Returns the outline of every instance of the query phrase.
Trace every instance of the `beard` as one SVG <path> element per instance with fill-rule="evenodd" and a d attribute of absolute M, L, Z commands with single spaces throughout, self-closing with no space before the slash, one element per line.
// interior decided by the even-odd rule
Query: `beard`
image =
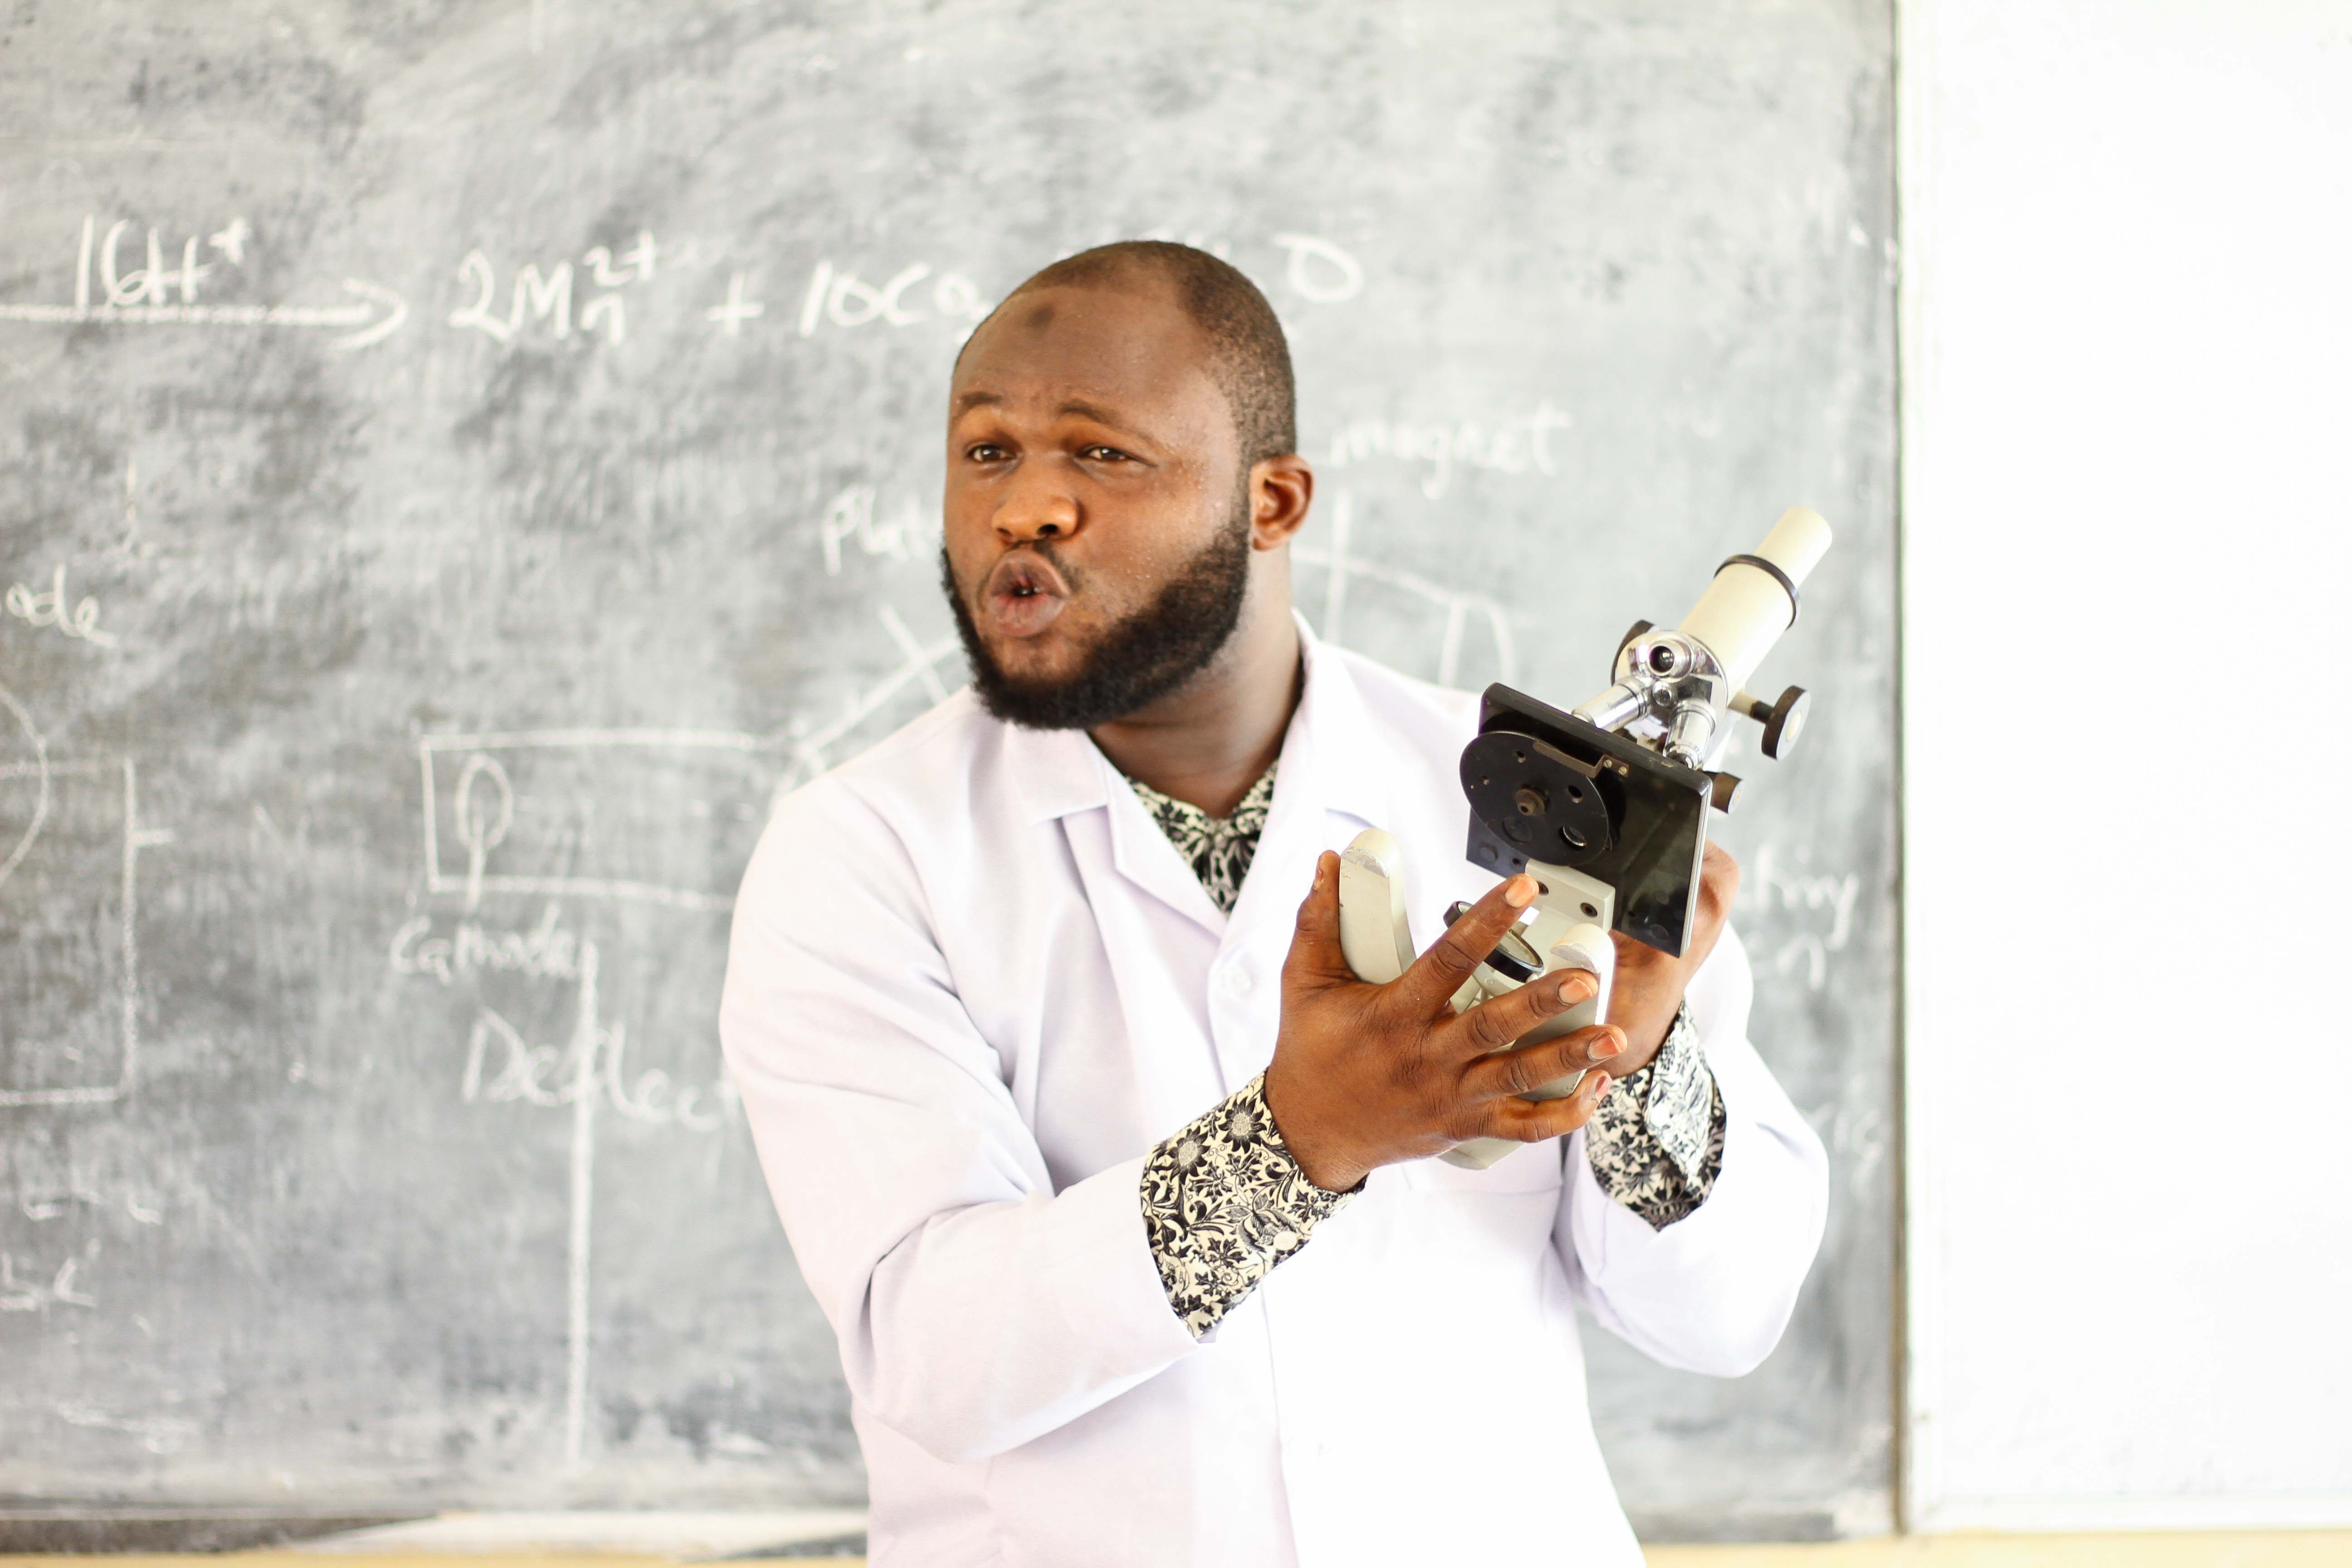
<path fill-rule="evenodd" d="M 1244 504 L 1217 535 L 1162 585 L 1149 605 L 1103 630 L 1076 672 L 1054 681 L 1013 677 L 998 663 L 983 641 L 942 547 L 942 582 L 971 668 L 975 691 L 989 714 L 1015 725 L 1040 730 L 1089 729 L 1136 711 L 1175 691 L 1206 668 L 1229 641 L 1238 626 L 1246 593 L 1250 551 L 1249 517 Z M 1049 540 L 1029 545 L 1062 574 L 1074 597 L 1083 590 L 1083 578 L 1054 552 Z"/>

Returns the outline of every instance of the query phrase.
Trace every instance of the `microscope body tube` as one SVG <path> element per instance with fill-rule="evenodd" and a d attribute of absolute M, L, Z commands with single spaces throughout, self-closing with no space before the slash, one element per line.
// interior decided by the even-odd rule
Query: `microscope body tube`
<path fill-rule="evenodd" d="M 1794 617 L 1796 605 L 1787 586 L 1769 570 L 1736 558 L 1724 566 L 1677 629 L 1715 654 L 1733 691 L 1742 689 Z M 1790 584 L 1800 585 L 1830 547 L 1832 531 L 1818 513 L 1800 506 L 1785 512 L 1753 554 L 1779 568 Z"/>

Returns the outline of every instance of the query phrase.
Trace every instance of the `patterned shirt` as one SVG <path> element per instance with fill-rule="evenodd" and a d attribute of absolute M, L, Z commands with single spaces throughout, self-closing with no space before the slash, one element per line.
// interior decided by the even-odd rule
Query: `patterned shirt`
<path fill-rule="evenodd" d="M 1316 1226 L 1348 1203 L 1361 1187 L 1336 1194 L 1316 1187 L 1289 1152 L 1266 1105 L 1262 1074 L 1150 1152 L 1141 1178 L 1141 1198 L 1147 1237 L 1171 1307 L 1196 1339 L 1207 1334 L 1275 1267 L 1306 1245 Z M 1656 1229 L 1685 1217 L 1705 1201 L 1720 1169 L 1726 1121 L 1721 1098 L 1685 1009 L 1678 1012 L 1657 1055 L 1603 1100 L 1585 1131 L 1588 1161 L 1604 1191 Z M 1276 769 L 1269 767 L 1229 816 L 1222 819 L 1130 779 L 1133 789 L 1220 909 L 1230 914 L 1255 855 L 1271 805 Z"/>

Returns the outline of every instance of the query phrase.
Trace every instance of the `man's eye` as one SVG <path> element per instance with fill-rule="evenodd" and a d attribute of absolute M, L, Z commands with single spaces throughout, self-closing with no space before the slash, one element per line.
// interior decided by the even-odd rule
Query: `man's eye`
<path fill-rule="evenodd" d="M 1080 456 L 1090 460 L 1104 461 L 1128 461 L 1128 455 L 1118 449 L 1101 445 L 1095 445 L 1083 449 Z"/>
<path fill-rule="evenodd" d="M 979 443 L 967 449 L 967 456 L 970 460 L 984 463 L 1002 461 L 1009 455 L 1004 447 L 992 443 Z"/>

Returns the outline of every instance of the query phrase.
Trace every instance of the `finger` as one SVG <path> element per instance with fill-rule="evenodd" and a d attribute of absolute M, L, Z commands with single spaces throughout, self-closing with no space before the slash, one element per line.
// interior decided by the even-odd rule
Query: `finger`
<path fill-rule="evenodd" d="M 1286 976 L 1323 981 L 1354 980 L 1339 941 L 1339 855 L 1327 850 L 1318 857 L 1311 888 L 1299 907 L 1293 941 L 1285 965 Z"/>
<path fill-rule="evenodd" d="M 1536 1142 L 1568 1134 L 1585 1125 L 1614 1083 L 1605 1073 L 1590 1072 L 1573 1093 L 1557 1100 L 1534 1101 L 1511 1096 L 1488 1102 L 1480 1134 L 1522 1142 Z"/>
<path fill-rule="evenodd" d="M 1414 1005 L 1432 1013 L 1445 1003 L 1514 924 L 1537 894 L 1533 879 L 1520 873 L 1497 885 L 1465 913 L 1394 983 L 1401 994 Z"/>
<path fill-rule="evenodd" d="M 1593 1069 L 1622 1052 L 1625 1043 L 1622 1031 L 1608 1026 L 1594 1026 L 1533 1045 L 1480 1058 L 1466 1069 L 1461 1080 L 1465 1097 L 1483 1100 L 1524 1095 L 1579 1072 Z"/>
<path fill-rule="evenodd" d="M 1540 975 L 1517 988 L 1474 1006 L 1444 1026 L 1466 1054 L 1481 1054 L 1504 1049 L 1538 1025 L 1598 994 L 1598 978 L 1584 970 L 1561 970 Z"/>

